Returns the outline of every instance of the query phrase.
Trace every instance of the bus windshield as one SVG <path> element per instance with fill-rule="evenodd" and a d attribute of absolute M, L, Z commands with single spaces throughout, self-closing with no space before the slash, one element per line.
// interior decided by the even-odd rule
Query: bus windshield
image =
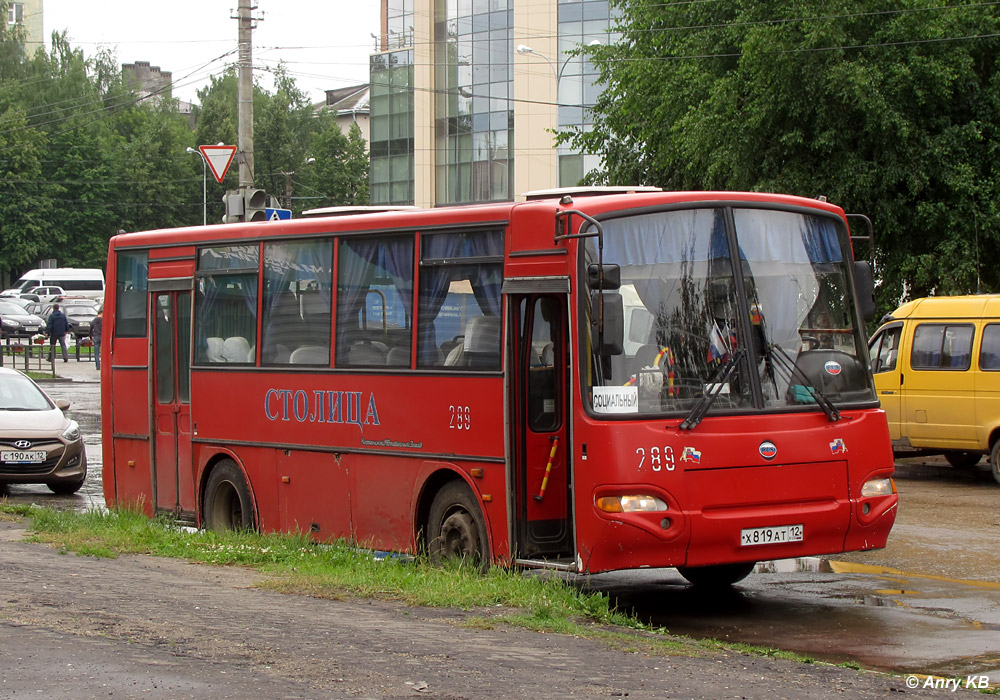
<path fill-rule="evenodd" d="M 610 348 L 589 331 L 581 346 L 590 352 L 588 380 L 593 411 L 603 414 L 684 414 L 710 394 L 710 413 L 795 408 L 817 410 L 831 403 L 869 403 L 875 400 L 847 270 L 847 233 L 839 217 L 761 208 L 704 207 L 604 219 L 603 263 L 620 267 L 621 284 L 618 290 L 591 291 L 604 305 L 622 303 L 624 324 L 620 348 Z M 597 262 L 597 239 L 590 238 L 585 248 L 585 269 Z"/>

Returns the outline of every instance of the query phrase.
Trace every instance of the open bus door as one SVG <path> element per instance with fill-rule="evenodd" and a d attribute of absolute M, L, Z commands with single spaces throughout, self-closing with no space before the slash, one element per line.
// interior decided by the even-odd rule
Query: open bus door
<path fill-rule="evenodd" d="M 512 344 L 507 372 L 511 411 L 513 486 L 513 555 L 521 561 L 542 559 L 549 563 L 564 563 L 572 558 L 573 538 L 570 490 L 571 486 L 568 436 L 567 327 L 567 296 L 558 294 L 518 294 L 510 297 Z"/>
<path fill-rule="evenodd" d="M 156 290 L 150 292 L 153 317 L 152 387 L 154 399 L 151 406 L 154 441 L 153 450 L 153 480 L 156 512 L 166 512 L 178 517 L 184 513 L 194 519 L 194 486 L 191 461 L 190 368 L 191 300 L 190 280 L 185 291 Z"/>

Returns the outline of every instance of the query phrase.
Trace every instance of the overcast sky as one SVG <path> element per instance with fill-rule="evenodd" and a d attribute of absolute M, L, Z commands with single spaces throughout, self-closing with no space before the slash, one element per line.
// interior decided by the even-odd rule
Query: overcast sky
<path fill-rule="evenodd" d="M 115 50 L 120 64 L 146 61 L 172 73 L 174 98 L 196 103 L 196 91 L 206 85 L 210 75 L 218 75 L 237 60 L 238 22 L 234 18 L 239 0 L 178 0 L 156 3 L 139 0 L 44 0 L 44 30 L 47 46 L 53 31 L 66 31 L 71 45 L 82 49 L 87 57 L 103 46 Z M 324 90 L 368 82 L 368 58 L 375 44 L 370 34 L 379 32 L 379 0 L 258 0 L 254 16 L 263 18 L 252 35 L 254 68 L 269 69 L 284 61 L 300 88 L 306 91 L 312 101 L 321 101 Z M 255 79 L 271 90 L 271 82 L 267 70 L 255 70 Z"/>

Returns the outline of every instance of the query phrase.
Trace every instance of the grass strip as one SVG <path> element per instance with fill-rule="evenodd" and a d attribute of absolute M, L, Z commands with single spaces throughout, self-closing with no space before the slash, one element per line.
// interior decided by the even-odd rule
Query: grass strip
<path fill-rule="evenodd" d="M 573 635 L 598 640 L 613 648 L 650 654 L 698 656 L 736 652 L 813 662 L 808 658 L 772 649 L 670 635 L 667 630 L 646 625 L 633 616 L 614 609 L 606 594 L 583 591 L 548 572 L 527 575 L 519 570 L 494 567 L 485 572 L 465 565 L 436 566 L 419 557 L 387 556 L 340 541 L 318 544 L 304 534 L 195 531 L 177 526 L 169 518 L 150 518 L 137 509 L 76 512 L 29 506 L 11 506 L 0 500 L 0 515 L 27 517 L 32 525 L 31 541 L 45 543 L 82 555 L 113 558 L 128 553 L 177 558 L 213 565 L 248 567 L 264 575 L 258 586 L 280 592 L 335 599 L 355 597 L 401 602 L 407 605 L 470 610 L 460 624 L 485 630 L 507 625 L 543 632 Z"/>

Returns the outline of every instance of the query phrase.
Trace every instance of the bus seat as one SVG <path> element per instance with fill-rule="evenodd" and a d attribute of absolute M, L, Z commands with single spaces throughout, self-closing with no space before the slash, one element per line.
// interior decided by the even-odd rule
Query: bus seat
<path fill-rule="evenodd" d="M 456 366 L 463 365 L 464 351 L 464 347 L 461 343 L 451 348 L 445 358 L 444 363 L 445 366 Z"/>
<path fill-rule="evenodd" d="M 326 346 L 306 345 L 297 348 L 291 352 L 288 358 L 288 363 L 295 364 L 324 365 L 329 364 L 329 350 Z"/>
<path fill-rule="evenodd" d="M 226 360 L 223 353 L 224 341 L 221 337 L 209 337 L 206 339 L 207 347 L 206 356 L 209 362 L 225 362 Z"/>
<path fill-rule="evenodd" d="M 273 354 L 269 361 L 276 364 L 286 364 L 290 363 L 290 355 L 291 353 L 288 347 L 282 344 L 277 344 L 274 349 Z"/>
<path fill-rule="evenodd" d="M 555 365 L 554 354 L 554 344 L 550 342 L 544 345 L 540 353 L 540 366 L 550 367 Z"/>
<path fill-rule="evenodd" d="M 390 349 L 386 357 L 386 364 L 390 366 L 409 366 L 410 362 L 410 350 L 406 347 L 397 346 Z"/>
<path fill-rule="evenodd" d="M 464 336 L 459 335 L 449 340 L 442 342 L 439 348 L 440 353 L 442 358 L 447 358 L 453 349 L 462 345 L 464 341 Z"/>
<path fill-rule="evenodd" d="M 463 361 L 466 366 L 485 368 L 498 368 L 501 343 L 501 318 L 492 316 L 480 316 L 470 320 L 466 326 Z"/>
<path fill-rule="evenodd" d="M 347 355 L 347 364 L 352 365 L 386 365 L 386 360 L 387 352 L 383 349 L 384 345 L 380 343 L 376 344 L 369 341 L 357 341 L 349 347 Z"/>
<path fill-rule="evenodd" d="M 301 292 L 299 299 L 299 307 L 301 318 L 309 322 L 310 317 L 322 317 L 329 318 L 331 314 L 331 304 L 330 300 L 324 301 L 319 292 L 315 290 Z"/>
<path fill-rule="evenodd" d="M 653 368 L 657 356 L 661 350 L 660 346 L 652 343 L 648 343 L 639 347 L 630 363 L 628 377 L 637 376 L 642 369 Z M 667 364 L 662 358 L 659 367 L 663 367 Z"/>
<path fill-rule="evenodd" d="M 225 362 L 243 363 L 247 362 L 250 351 L 250 344 L 247 339 L 241 336 L 233 336 L 225 339 L 222 349 L 222 355 Z"/>

